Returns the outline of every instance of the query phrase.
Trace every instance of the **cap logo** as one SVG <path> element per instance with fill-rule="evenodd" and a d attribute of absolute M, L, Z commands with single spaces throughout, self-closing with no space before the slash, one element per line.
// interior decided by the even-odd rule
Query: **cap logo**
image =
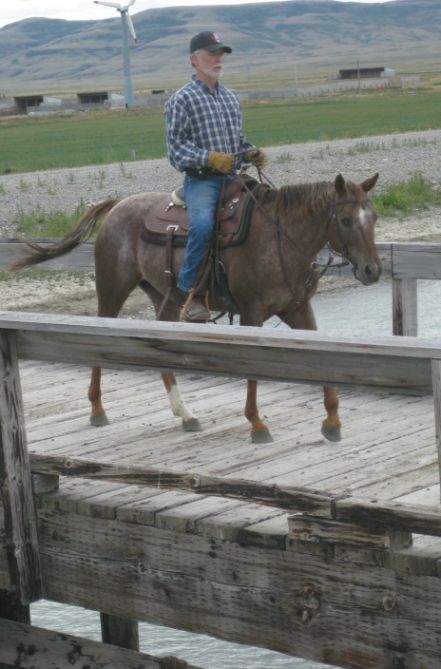
<path fill-rule="evenodd" d="M 220 38 L 217 34 L 214 33 L 210 35 L 210 39 L 218 43 L 221 43 L 221 39 Z"/>

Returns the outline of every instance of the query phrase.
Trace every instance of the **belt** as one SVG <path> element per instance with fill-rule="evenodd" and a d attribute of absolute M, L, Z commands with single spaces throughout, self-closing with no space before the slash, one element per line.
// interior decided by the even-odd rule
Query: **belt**
<path fill-rule="evenodd" d="M 217 170 L 204 166 L 195 168 L 191 167 L 187 168 L 184 170 L 187 175 L 193 177 L 200 179 L 205 179 L 208 177 L 224 177 L 228 175 Z"/>

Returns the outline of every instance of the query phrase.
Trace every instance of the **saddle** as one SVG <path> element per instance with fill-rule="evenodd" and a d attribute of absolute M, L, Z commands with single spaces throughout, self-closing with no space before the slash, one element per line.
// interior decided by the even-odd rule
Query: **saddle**
<path fill-rule="evenodd" d="M 222 194 L 218 204 L 215 220 L 215 234 L 221 247 L 243 243 L 247 235 L 250 217 L 254 201 L 249 191 L 255 195 L 254 190 L 261 185 L 255 178 L 243 174 L 228 182 Z M 167 234 L 172 234 L 172 246 L 183 246 L 187 244 L 189 221 L 188 214 L 183 197 L 183 188 L 181 187 L 170 194 L 166 194 L 156 207 L 147 214 L 140 236 L 144 242 L 162 245 L 166 244 Z"/>
<path fill-rule="evenodd" d="M 244 242 L 247 236 L 253 208 L 258 191 L 268 186 L 245 174 L 241 174 L 228 182 L 222 193 L 217 206 L 214 229 L 211 244 L 202 262 L 196 282 L 196 294 L 205 287 L 211 274 L 212 292 L 221 308 L 233 314 L 239 312 L 228 286 L 228 280 L 222 263 L 219 259 L 219 250 L 232 246 L 236 246 Z M 183 197 L 182 186 L 171 194 L 167 194 L 146 217 L 140 235 L 141 240 L 146 243 L 166 246 L 166 264 L 165 271 L 167 286 L 167 291 L 157 316 L 159 316 L 174 287 L 171 270 L 173 247 L 186 247 L 188 239 L 189 218 Z"/>

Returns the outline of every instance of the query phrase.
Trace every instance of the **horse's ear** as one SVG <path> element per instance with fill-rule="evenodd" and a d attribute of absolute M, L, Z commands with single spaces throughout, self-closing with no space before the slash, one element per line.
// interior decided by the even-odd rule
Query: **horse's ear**
<path fill-rule="evenodd" d="M 364 181 L 361 185 L 361 186 L 366 193 L 370 191 L 375 185 L 376 184 L 379 177 L 379 173 L 376 173 L 370 178 Z"/>
<path fill-rule="evenodd" d="M 344 178 L 342 174 L 338 174 L 336 178 L 334 183 L 334 187 L 338 195 L 343 196 L 346 192 L 346 183 Z"/>

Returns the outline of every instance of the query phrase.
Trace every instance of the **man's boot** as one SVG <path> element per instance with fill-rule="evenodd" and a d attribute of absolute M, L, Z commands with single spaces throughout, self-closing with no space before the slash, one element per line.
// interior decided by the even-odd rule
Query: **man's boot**
<path fill-rule="evenodd" d="M 182 311 L 182 318 L 189 321 L 200 322 L 207 322 L 210 318 L 210 314 L 206 304 L 205 297 L 194 294 L 194 289 L 192 289 L 189 294 Z"/>

